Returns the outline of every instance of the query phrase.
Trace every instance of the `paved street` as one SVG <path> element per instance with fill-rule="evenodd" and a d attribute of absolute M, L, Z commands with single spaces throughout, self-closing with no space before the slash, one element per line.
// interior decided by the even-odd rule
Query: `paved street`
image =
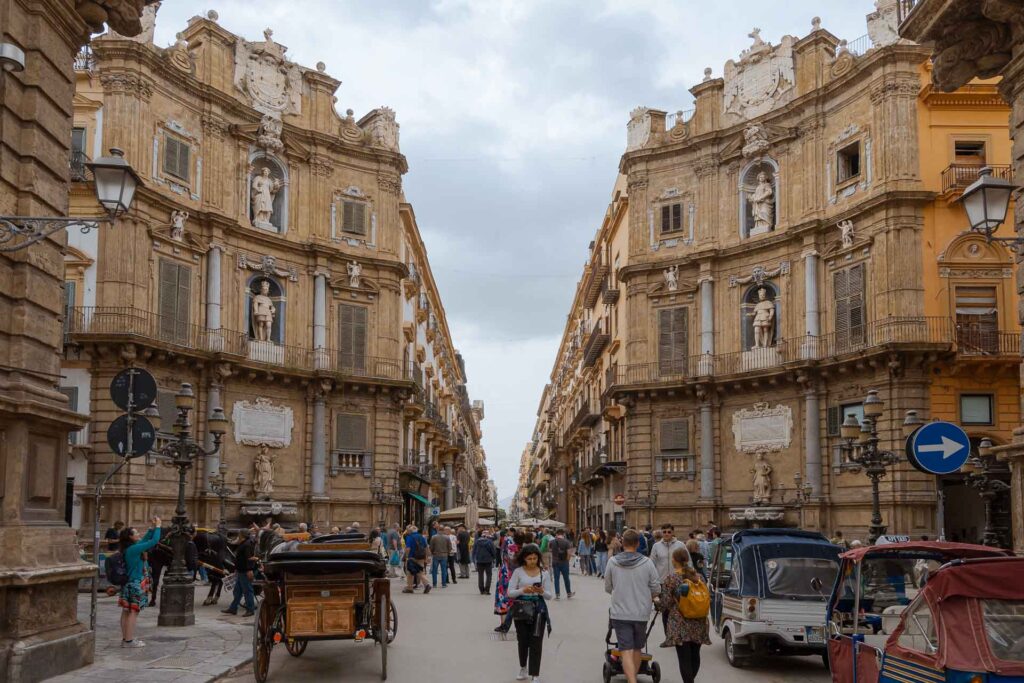
<path fill-rule="evenodd" d="M 492 598 L 478 595 L 475 574 L 472 579 L 425 595 L 408 595 L 395 591 L 399 617 L 399 636 L 389 650 L 389 683 L 444 681 L 448 683 L 512 682 L 518 669 L 514 633 L 504 642 L 493 639 L 497 618 L 491 614 Z M 552 602 L 553 634 L 545 643 L 541 679 L 548 683 L 593 683 L 601 680 L 608 599 L 600 579 L 572 575 L 577 594 L 572 601 Z M 380 649 L 368 642 L 358 644 L 350 642 L 313 642 L 298 660 L 288 655 L 284 647 L 276 647 L 272 655 L 269 682 L 301 681 L 308 683 L 343 680 L 354 683 L 379 681 Z M 818 658 L 780 658 L 746 670 L 733 669 L 726 661 L 722 643 L 716 639 L 715 645 L 702 649 L 703 661 L 699 679 L 719 683 L 752 682 L 825 682 L 829 679 Z M 656 649 L 663 633 L 659 624 L 652 635 L 657 660 L 662 663 L 663 681 L 680 682 L 674 651 Z M 251 670 L 247 667 L 222 680 L 252 681 Z"/>

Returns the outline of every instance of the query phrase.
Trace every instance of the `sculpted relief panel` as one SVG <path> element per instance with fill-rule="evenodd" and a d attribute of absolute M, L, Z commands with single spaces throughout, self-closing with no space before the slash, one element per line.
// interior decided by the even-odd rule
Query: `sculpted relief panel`
<path fill-rule="evenodd" d="M 733 414 L 732 427 L 737 451 L 751 453 L 769 451 L 777 451 L 790 447 L 793 424 L 792 412 L 789 406 L 781 404 L 769 409 L 769 403 L 755 403 L 753 409 L 740 409 Z"/>
<path fill-rule="evenodd" d="M 731 60 L 726 63 L 724 73 L 724 113 L 728 124 L 755 118 L 792 99 L 795 80 L 792 46 L 794 41 L 793 36 L 784 36 L 778 46 L 773 46 L 760 38 L 760 29 L 755 28 L 749 35 L 754 41 L 750 48 L 742 52 L 739 62 Z"/>
<path fill-rule="evenodd" d="M 264 446 L 276 448 L 286 448 L 291 444 L 293 427 L 293 411 L 289 406 L 274 406 L 269 399 L 260 397 L 252 401 L 238 401 L 234 403 L 232 413 L 235 443 L 253 446 Z"/>
<path fill-rule="evenodd" d="M 301 70 L 299 66 L 285 59 L 286 47 L 273 41 L 271 30 L 267 28 L 264 32 L 265 42 L 250 42 L 240 38 L 236 44 L 234 81 L 237 88 L 248 95 L 253 106 L 256 110 L 279 118 L 283 115 L 296 115 L 301 113 Z"/>

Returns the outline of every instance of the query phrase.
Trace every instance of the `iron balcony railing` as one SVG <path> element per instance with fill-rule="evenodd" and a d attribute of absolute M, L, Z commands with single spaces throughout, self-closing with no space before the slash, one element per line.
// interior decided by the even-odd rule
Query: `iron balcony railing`
<path fill-rule="evenodd" d="M 732 376 L 813 362 L 818 363 L 835 361 L 893 345 L 942 347 L 962 357 L 1000 356 L 1017 357 L 1021 355 L 1021 338 L 1019 332 L 979 330 L 957 324 L 955 320 L 947 317 L 894 317 L 869 323 L 841 335 L 832 334 L 800 337 L 788 340 L 779 340 L 774 347 L 714 355 L 693 355 L 671 363 L 643 363 L 610 367 L 607 379 L 608 387 L 640 384 L 685 382 L 699 377 Z"/>
<path fill-rule="evenodd" d="M 215 330 L 185 322 L 171 316 L 162 316 L 132 307 L 76 307 L 70 310 L 66 326 L 66 342 L 110 338 L 128 338 L 166 345 L 197 354 L 221 354 L 235 357 L 239 360 L 296 371 L 335 374 L 345 378 L 361 378 L 396 381 L 411 381 L 412 366 L 395 359 L 345 353 L 329 348 L 312 348 L 251 339 L 246 333 L 225 329 Z"/>
<path fill-rule="evenodd" d="M 74 63 L 73 67 L 75 71 L 91 71 L 95 66 L 95 58 L 90 46 L 87 45 L 80 48 L 74 59 Z"/>
<path fill-rule="evenodd" d="M 979 178 L 980 170 L 987 167 L 992 169 L 992 176 L 1009 181 L 1013 181 L 1012 167 L 1008 165 L 995 165 L 955 163 L 943 170 L 941 177 L 942 189 L 943 193 L 958 191 L 962 191 Z"/>
<path fill-rule="evenodd" d="M 901 26 L 906 21 L 916 6 L 920 4 L 923 0 L 897 0 L 898 21 Z"/>
<path fill-rule="evenodd" d="M 89 180 L 89 174 L 87 164 L 91 159 L 81 150 L 72 150 L 69 162 L 70 170 L 70 179 L 74 182 L 85 182 Z"/>

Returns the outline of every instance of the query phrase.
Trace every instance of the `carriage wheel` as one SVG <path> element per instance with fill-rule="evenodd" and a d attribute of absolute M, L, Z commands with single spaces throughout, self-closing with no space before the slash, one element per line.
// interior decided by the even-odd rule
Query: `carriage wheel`
<path fill-rule="evenodd" d="M 256 618 L 254 623 L 253 640 L 253 669 L 254 677 L 257 683 L 265 683 L 268 676 L 271 650 L 273 646 L 272 631 L 273 617 L 271 613 L 272 609 L 265 603 L 261 603 L 257 608 Z"/>
<path fill-rule="evenodd" d="M 305 651 L 308 645 L 308 640 L 304 639 L 288 639 L 286 642 L 286 648 L 289 654 L 295 657 L 301 656 Z"/>
<path fill-rule="evenodd" d="M 387 680 L 387 652 L 388 644 L 394 637 L 394 635 L 397 631 L 397 621 L 395 621 L 395 631 L 393 634 L 388 628 L 389 624 L 380 628 L 380 634 L 378 638 L 381 648 L 382 665 L 381 676 L 381 680 Z M 393 607 L 388 599 L 388 595 L 382 592 L 378 598 L 378 612 L 381 622 L 385 622 L 385 615 L 390 615 L 389 607 Z"/>
<path fill-rule="evenodd" d="M 384 613 L 386 617 L 386 623 L 382 625 L 382 630 L 386 635 L 386 639 L 388 644 L 392 643 L 397 636 L 398 628 L 398 617 L 396 608 L 394 602 L 387 600 L 387 608 Z"/>

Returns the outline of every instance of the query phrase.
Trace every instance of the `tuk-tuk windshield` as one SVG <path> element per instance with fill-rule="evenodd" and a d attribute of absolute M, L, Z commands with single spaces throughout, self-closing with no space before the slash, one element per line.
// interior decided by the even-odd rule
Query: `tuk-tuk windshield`
<path fill-rule="evenodd" d="M 764 560 L 764 568 L 770 593 L 776 595 L 803 597 L 826 597 L 820 590 L 815 590 L 812 586 L 813 579 L 819 579 L 822 586 L 831 587 L 834 583 L 839 567 L 838 561 L 824 558 L 794 557 L 780 557 Z"/>
<path fill-rule="evenodd" d="M 1024 660 L 1024 601 L 982 599 L 984 624 L 989 644 L 993 655 L 1000 660 L 1020 662 Z"/>

